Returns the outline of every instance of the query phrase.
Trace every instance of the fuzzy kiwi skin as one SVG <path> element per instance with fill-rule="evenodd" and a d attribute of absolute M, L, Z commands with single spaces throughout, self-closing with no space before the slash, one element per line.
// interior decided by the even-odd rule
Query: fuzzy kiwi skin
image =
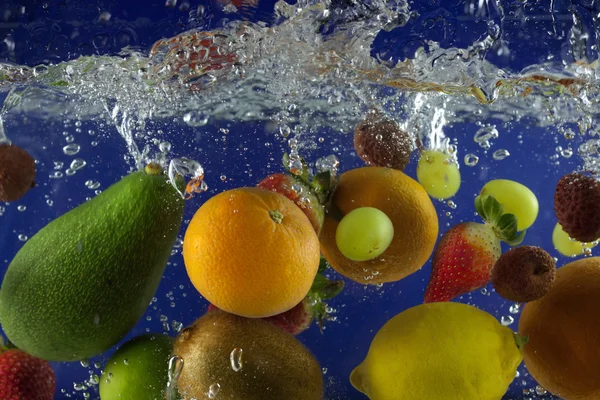
<path fill-rule="evenodd" d="M 183 368 L 177 383 L 178 392 L 184 400 L 205 398 L 212 385 L 213 390 L 218 388 L 217 399 L 272 400 L 321 400 L 323 395 L 323 384 L 321 368 L 312 354 L 295 338 L 269 323 L 260 319 L 249 319 L 233 315 L 220 310 L 215 310 L 207 313 L 190 326 L 182 331 L 175 340 L 173 354 L 183 359 Z M 235 348 L 242 350 L 242 368 L 238 372 L 232 368 L 231 353 Z"/>
<path fill-rule="evenodd" d="M 9 144 L 0 144 L 0 202 L 10 202 L 19 200 L 35 185 L 34 181 L 36 173 L 36 168 L 34 159 L 23 149 L 17 146 Z"/>

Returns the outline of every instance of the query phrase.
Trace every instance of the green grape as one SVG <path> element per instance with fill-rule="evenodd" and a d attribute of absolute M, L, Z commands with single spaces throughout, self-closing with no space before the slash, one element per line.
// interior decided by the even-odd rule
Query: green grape
<path fill-rule="evenodd" d="M 599 242 L 585 243 L 579 242 L 575 240 L 570 238 L 568 234 L 563 230 L 561 225 L 557 223 L 553 231 L 552 238 L 553 244 L 556 250 L 560 253 L 565 256 L 574 257 L 579 255 L 583 255 L 586 249 L 590 249 L 596 246 Z"/>
<path fill-rule="evenodd" d="M 504 208 L 504 213 L 509 213 L 514 214 L 517 218 L 517 230 L 522 231 L 530 227 L 535 221 L 537 217 L 539 208 L 538 201 L 534 193 L 527 187 L 515 181 L 500 179 L 490 181 L 484 185 L 481 191 L 480 195 L 492 195 Z"/>
<path fill-rule="evenodd" d="M 385 213 L 376 208 L 370 207 L 362 207 L 352 211 L 342 218 L 336 230 L 336 243 L 341 253 L 346 257 L 354 261 L 365 261 L 373 259 L 381 255 L 389 246 L 394 236 L 394 230 L 393 223 Z"/>
<path fill-rule="evenodd" d="M 455 195 L 459 189 L 461 182 L 461 176 L 457 165 L 453 163 L 449 156 L 442 151 L 426 150 L 421 153 L 417 168 L 417 180 L 431 197 L 439 199 L 446 199 Z"/>

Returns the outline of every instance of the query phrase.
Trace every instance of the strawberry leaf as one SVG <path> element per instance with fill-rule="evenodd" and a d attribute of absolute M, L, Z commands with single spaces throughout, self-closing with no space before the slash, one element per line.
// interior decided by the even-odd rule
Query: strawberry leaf
<path fill-rule="evenodd" d="M 513 335 L 515 343 L 518 348 L 521 352 L 523 351 L 524 347 L 528 342 L 529 341 L 529 337 L 527 336 L 521 336 L 515 333 Z"/>
<path fill-rule="evenodd" d="M 320 261 L 320 262 L 317 273 L 320 274 L 322 273 L 329 268 L 329 265 L 326 260 L 325 257 L 321 256 Z"/>
<path fill-rule="evenodd" d="M 504 207 L 493 197 L 488 195 L 478 196 L 475 200 L 475 205 L 476 209 L 481 216 L 486 222 L 495 223 L 502 215 L 504 211 Z M 476 203 L 480 203 L 479 205 Z"/>
<path fill-rule="evenodd" d="M 326 300 L 331 299 L 335 297 L 343 290 L 344 286 L 344 281 L 340 280 L 336 281 L 331 281 L 326 284 L 322 289 L 320 293 L 321 299 Z"/>
<path fill-rule="evenodd" d="M 322 205 L 327 201 L 329 196 L 332 185 L 332 176 L 330 171 L 324 171 L 317 174 L 313 180 L 311 186 L 318 198 Z"/>
<path fill-rule="evenodd" d="M 513 239 L 509 239 L 505 240 L 506 243 L 512 247 L 520 245 L 525 237 L 526 231 L 521 231 L 523 232 L 519 232 Z"/>
<path fill-rule="evenodd" d="M 496 226 L 500 231 L 504 237 L 510 238 L 515 236 L 517 232 L 517 219 L 515 215 L 511 214 L 503 214 L 497 219 Z"/>

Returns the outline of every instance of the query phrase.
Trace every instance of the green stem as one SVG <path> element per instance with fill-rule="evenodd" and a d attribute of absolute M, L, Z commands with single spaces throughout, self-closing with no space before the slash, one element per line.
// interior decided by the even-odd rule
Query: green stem
<path fill-rule="evenodd" d="M 276 210 L 270 210 L 269 213 L 270 216 L 273 221 L 278 224 L 282 223 L 282 221 L 284 217 L 282 213 Z"/>
<path fill-rule="evenodd" d="M 163 173 L 162 167 L 158 164 L 154 163 L 148 163 L 144 169 L 145 173 L 149 175 L 159 175 Z"/>
<path fill-rule="evenodd" d="M 518 347 L 521 352 L 523 352 L 524 346 L 528 343 L 529 339 L 529 337 L 525 336 L 521 336 L 518 334 L 514 333 L 513 335 L 516 346 Z"/>

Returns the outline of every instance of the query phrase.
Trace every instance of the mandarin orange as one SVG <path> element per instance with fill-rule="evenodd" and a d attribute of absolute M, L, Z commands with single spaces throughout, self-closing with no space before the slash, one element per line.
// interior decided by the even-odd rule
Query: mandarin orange
<path fill-rule="evenodd" d="M 327 212 L 323 229 L 320 237 L 322 253 L 334 269 L 341 274 L 359 283 L 372 284 L 397 281 L 420 269 L 428 260 L 434 248 L 438 233 L 438 220 L 436 211 L 427 193 L 419 183 L 402 172 L 394 169 L 382 167 L 362 167 L 342 173 L 332 198 L 332 203 Z M 347 258 L 341 253 L 336 244 L 336 231 L 341 218 L 350 212 L 361 207 L 374 207 L 385 213 L 390 219 L 394 227 L 394 236 L 389 246 L 379 257 L 366 261 L 354 261 Z"/>
<path fill-rule="evenodd" d="M 526 304 L 521 315 L 519 325 L 519 335 L 528 337 L 529 341 L 524 347 L 524 358 L 525 364 L 531 374 L 545 389 L 565 400 L 600 400 L 600 394 L 600 333 L 600 256 L 577 260 L 566 265 L 557 270 L 553 286 L 547 294 L 538 300 Z"/>
<path fill-rule="evenodd" d="M 200 294 L 220 309 L 245 317 L 256 318 L 268 317 L 287 311 L 302 301 L 310 289 L 317 272 L 320 259 L 319 240 L 307 216 L 290 200 L 280 194 L 260 188 L 238 188 L 221 193 L 211 198 L 197 210 L 185 233 L 183 248 L 183 256 L 189 278 Z"/>

